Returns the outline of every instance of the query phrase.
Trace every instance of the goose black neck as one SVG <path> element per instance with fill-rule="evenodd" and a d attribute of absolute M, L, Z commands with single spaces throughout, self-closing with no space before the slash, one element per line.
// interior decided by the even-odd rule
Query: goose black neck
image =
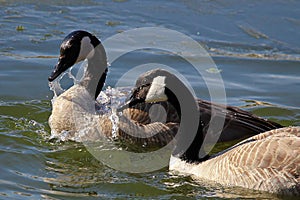
<path fill-rule="evenodd" d="M 175 94 L 167 87 L 165 89 L 165 93 L 168 98 L 168 102 L 172 104 L 172 105 L 175 109 L 179 117 L 181 117 L 181 109 L 180 104 Z"/>
<path fill-rule="evenodd" d="M 190 163 L 197 163 L 202 162 L 208 159 L 210 157 L 206 153 L 204 157 L 199 157 L 200 153 L 201 147 L 203 144 L 203 129 L 201 124 L 201 120 L 199 120 L 198 125 L 198 130 L 190 145 L 187 149 L 183 154 L 179 156 L 180 159 Z"/>
<path fill-rule="evenodd" d="M 174 155 L 180 158 L 180 159 L 190 163 L 197 163 L 202 162 L 208 159 L 209 159 L 209 155 L 205 153 L 203 149 L 201 149 L 204 140 L 204 136 L 202 123 L 200 119 L 201 116 L 198 117 L 200 118 L 196 117 L 190 121 L 185 120 L 185 117 L 182 117 L 180 127 L 181 127 L 183 132 L 181 136 L 178 138 L 177 145 L 174 150 L 173 155 Z M 196 123 L 197 131 L 196 129 L 190 130 L 191 125 L 189 124 L 194 123 L 192 126 Z M 197 116 L 197 113 L 193 115 Z M 188 146 L 185 144 L 189 144 Z M 199 112 L 198 109 L 197 112 Z M 201 158 L 200 155 L 202 156 Z"/>
<path fill-rule="evenodd" d="M 104 72 L 103 72 L 101 77 L 99 81 L 98 82 L 95 95 L 95 99 L 97 98 L 101 91 L 105 83 L 105 82 L 107 75 L 108 69 L 106 68 Z"/>
<path fill-rule="evenodd" d="M 170 98 L 169 96 L 168 100 L 171 101 L 174 99 L 173 104 L 177 110 L 178 107 L 180 111 L 179 113 L 181 117 L 179 130 L 175 137 L 176 141 L 175 149 L 172 154 L 177 157 L 183 160 L 190 162 L 199 162 L 203 160 L 208 158 L 207 157 L 203 158 L 199 158 L 199 151 L 201 148 L 203 142 L 203 138 L 202 125 L 200 122 L 200 114 L 198 106 L 194 96 L 190 91 L 178 78 L 174 78 L 170 77 L 167 82 L 168 87 L 173 93 L 176 98 Z"/>
<path fill-rule="evenodd" d="M 105 83 L 106 78 L 108 69 L 107 68 L 107 59 L 106 54 L 104 48 L 100 43 L 94 50 L 94 55 L 90 58 L 88 58 L 88 64 L 84 77 L 80 83 L 82 85 L 85 87 L 92 97 L 96 98 L 99 94 L 103 87 Z"/>

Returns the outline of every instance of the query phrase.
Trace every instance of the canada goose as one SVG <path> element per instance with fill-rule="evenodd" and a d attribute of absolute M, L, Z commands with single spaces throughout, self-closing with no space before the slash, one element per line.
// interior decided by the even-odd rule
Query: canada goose
<path fill-rule="evenodd" d="M 208 155 L 202 147 L 204 145 L 204 138 L 207 133 L 204 127 L 205 123 L 199 123 L 196 135 L 191 136 L 190 125 L 189 121 L 180 122 L 181 131 L 175 136 L 176 142 L 175 148 L 171 156 L 169 166 L 169 170 L 190 174 L 195 178 L 200 178 L 210 180 L 226 186 L 236 186 L 275 193 L 293 195 L 300 195 L 300 127 L 292 127 L 278 128 L 257 134 L 259 130 L 270 129 L 280 127 L 278 124 L 266 121 L 251 114 L 233 107 L 227 107 L 202 101 L 195 101 L 189 92 L 182 94 L 189 100 L 184 103 L 192 105 L 197 102 L 199 107 L 203 107 L 207 109 L 211 106 L 216 106 L 220 110 L 228 109 L 232 114 L 236 113 L 237 118 L 233 118 L 230 114 L 228 121 L 225 120 L 225 130 L 221 134 L 230 134 L 230 131 L 249 131 L 250 135 L 252 130 L 256 135 L 244 140 L 237 144 L 225 150 L 214 155 Z M 168 82 L 165 84 L 158 84 L 154 87 L 147 84 L 143 84 L 143 81 L 159 76 L 172 77 L 166 70 L 154 70 L 149 72 L 147 76 L 143 75 L 143 79 L 137 81 L 137 87 L 133 91 L 132 95 L 129 101 L 130 106 L 138 105 L 144 102 L 171 101 L 176 109 L 178 105 L 177 99 L 169 99 L 172 92 L 168 88 Z M 175 90 L 179 89 L 179 95 L 186 87 L 178 85 L 179 79 L 177 79 Z M 190 109 L 193 113 L 194 107 L 184 107 Z M 242 126 L 250 126 L 246 129 Z M 181 110 L 188 113 L 191 111 Z M 172 84 L 176 81 L 174 77 Z M 149 82 L 156 83 L 154 80 Z M 230 124 L 233 120 L 234 125 Z M 202 115 L 200 114 L 200 122 Z M 183 116 L 182 112 L 181 121 Z"/>
<path fill-rule="evenodd" d="M 198 105 L 200 116 L 201 131 L 206 136 L 211 118 L 223 118 L 225 119 L 223 128 L 218 141 L 221 142 L 231 141 L 239 139 L 244 139 L 248 137 L 253 136 L 262 132 L 283 127 L 279 124 L 257 116 L 249 112 L 245 111 L 233 106 L 223 105 L 214 103 L 200 99 L 195 99 Z M 172 110 L 167 111 L 171 113 L 177 113 L 181 116 L 180 104 L 177 99 L 178 95 L 182 95 L 182 91 L 187 90 L 183 83 L 174 75 L 163 69 L 154 69 L 143 74 L 137 79 L 135 87 L 132 89 L 132 93 L 130 97 L 127 101 L 124 107 L 139 108 L 137 109 L 143 110 L 147 102 L 151 104 L 151 101 L 160 102 L 168 101 L 176 111 Z M 157 77 L 168 77 L 169 83 L 166 84 L 157 91 L 155 91 L 155 87 L 152 87 L 152 84 Z M 169 88 L 173 83 L 177 82 L 177 88 L 173 86 L 178 93 L 176 96 Z M 152 99 L 148 98 L 151 96 Z M 170 120 L 176 122 L 178 121 Z"/>
<path fill-rule="evenodd" d="M 49 119 L 52 135 L 56 135 L 67 132 L 70 136 L 65 139 L 72 138 L 87 122 L 80 121 L 78 113 L 74 113 L 76 109 L 85 107 L 84 111 L 93 112 L 93 108 L 94 98 L 98 96 L 104 84 L 107 73 L 107 60 L 104 48 L 99 40 L 93 35 L 85 31 L 74 31 L 65 37 L 61 45 L 58 63 L 49 78 L 50 83 L 54 80 L 63 72 L 72 66 L 76 63 L 86 59 L 88 60 L 88 66 L 86 70 L 85 75 L 79 83 L 73 86 L 55 99 L 52 110 L 52 114 Z M 177 131 L 178 125 L 181 115 L 181 110 L 176 96 L 167 90 L 166 94 L 161 92 L 161 99 L 156 99 L 156 104 L 162 106 L 166 113 L 166 120 L 162 123 L 158 121 L 154 121 L 149 118 L 149 111 L 156 112 L 153 108 L 153 104 L 148 104 L 145 100 L 148 95 L 147 102 L 151 100 L 148 94 L 151 85 L 154 79 L 158 82 L 170 82 L 169 79 L 177 82 L 179 87 L 182 87 L 182 91 L 186 91 L 185 87 L 181 83 L 177 78 L 166 71 L 157 69 L 146 73 L 140 76 L 136 83 L 136 86 L 130 100 L 131 103 L 128 109 L 123 110 L 123 114 L 119 120 L 119 135 L 124 138 L 131 138 L 133 142 L 149 143 L 165 145 L 173 138 Z M 217 111 L 214 115 L 216 117 L 223 117 L 226 112 L 224 131 L 221 134 L 219 141 L 225 141 L 239 139 L 281 126 L 275 123 L 270 122 L 257 117 L 247 112 L 232 107 L 220 106 L 204 101 L 198 100 L 199 109 L 201 113 L 201 122 L 205 127 L 202 129 L 207 129 L 211 115 L 211 105 L 214 105 Z M 96 125 L 101 127 L 101 136 L 112 136 L 112 122 L 107 116 L 93 115 L 91 121 L 95 121 Z M 85 138 L 77 138 L 78 141 L 96 137 L 90 135 Z M 150 97 L 153 98 L 159 98 L 157 94 Z M 164 77 L 172 77 L 164 80 Z"/>
<path fill-rule="evenodd" d="M 212 156 L 207 156 L 201 161 L 195 161 L 177 154 L 173 154 L 170 159 L 169 168 L 171 170 L 192 175 L 196 179 L 204 179 L 214 181 L 225 186 L 236 186 L 251 189 L 265 191 L 273 193 L 288 195 L 300 195 L 300 127 L 286 127 L 268 131 L 249 138 L 224 151 Z M 203 141 L 198 141 L 199 149 Z M 181 152 L 178 148 L 176 152 Z M 180 137 L 177 142 L 180 143 Z M 194 153 L 199 154 L 196 150 Z"/>

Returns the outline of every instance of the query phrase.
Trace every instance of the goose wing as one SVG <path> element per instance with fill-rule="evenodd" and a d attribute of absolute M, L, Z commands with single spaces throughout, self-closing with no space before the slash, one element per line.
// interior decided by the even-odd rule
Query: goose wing
<path fill-rule="evenodd" d="M 282 127 L 280 124 L 261 118 L 251 113 L 232 106 L 227 106 L 213 103 L 199 99 L 197 99 L 198 104 L 201 115 L 201 122 L 203 126 L 203 132 L 205 135 L 208 133 L 208 129 L 210 125 L 210 119 L 216 119 L 221 118 L 225 119 L 224 126 L 218 141 L 219 142 L 233 141 L 233 140 L 246 138 L 266 131 Z"/>
<path fill-rule="evenodd" d="M 179 124 L 170 122 L 168 123 L 155 122 L 148 124 L 142 124 L 135 121 L 133 121 L 125 117 L 121 117 L 123 118 L 120 118 L 119 127 L 119 138 L 123 141 L 129 142 L 131 144 L 146 147 L 144 146 L 151 147 L 161 147 L 167 145 L 175 136 L 178 130 Z"/>
<path fill-rule="evenodd" d="M 125 109 L 122 116 L 119 119 L 119 138 L 123 141 L 129 142 L 131 144 L 140 146 L 155 147 L 161 147 L 166 145 L 173 139 L 176 134 L 178 130 L 179 125 L 177 117 L 179 117 L 173 113 L 174 117 L 173 122 L 168 119 L 169 118 L 168 113 L 171 114 L 168 109 L 172 109 L 166 104 L 156 104 L 160 107 L 151 106 L 148 104 L 141 104 L 137 106 L 139 107 Z M 154 109 L 151 112 L 150 109 Z"/>

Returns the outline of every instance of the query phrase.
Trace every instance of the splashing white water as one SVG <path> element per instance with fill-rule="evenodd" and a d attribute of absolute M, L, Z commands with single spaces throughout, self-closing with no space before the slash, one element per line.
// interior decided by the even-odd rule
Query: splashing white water
<path fill-rule="evenodd" d="M 108 86 L 106 90 L 100 92 L 99 96 L 97 98 L 95 102 L 94 100 L 96 110 L 93 114 L 87 110 L 86 114 L 82 114 L 86 111 L 81 112 L 80 119 L 80 125 L 80 130 L 72 133 L 67 131 L 63 131 L 62 133 L 56 133 L 51 130 L 51 139 L 54 138 L 60 141 L 66 141 L 70 140 L 79 142 L 84 141 L 97 132 L 96 129 L 90 127 L 97 127 L 97 119 L 102 116 L 106 115 L 110 120 L 112 124 L 112 137 L 117 139 L 118 133 L 119 115 L 118 117 L 117 108 L 124 103 L 130 91 L 129 87 L 125 88 L 113 88 Z M 68 78 L 72 80 L 74 85 L 78 84 L 80 82 L 86 71 L 87 63 L 82 64 L 77 73 L 75 77 L 72 72 L 73 67 L 65 72 L 54 81 L 49 83 L 50 90 L 54 93 L 53 99 L 51 100 L 52 104 L 53 104 L 58 96 L 65 92 L 61 85 L 61 81 L 67 73 Z M 82 106 L 86 105 L 86 100 L 84 96 L 81 97 L 77 101 L 82 102 Z M 93 106 L 90 106 L 89 109 L 93 109 Z M 92 99 L 90 103 L 94 104 Z"/>
<path fill-rule="evenodd" d="M 130 88 L 128 87 L 123 87 L 113 88 L 109 86 L 108 86 L 106 90 L 100 92 L 100 93 L 96 100 L 96 103 L 98 107 L 97 112 L 100 114 L 109 113 L 113 113 L 113 108 L 115 108 L 115 112 L 119 106 L 124 104 L 130 92 Z"/>
<path fill-rule="evenodd" d="M 61 78 L 59 79 L 58 79 L 48 83 L 49 85 L 50 90 L 53 91 L 54 95 L 52 101 L 51 99 L 52 105 L 53 103 L 57 97 L 65 91 L 61 86 L 60 83 Z"/>
<path fill-rule="evenodd" d="M 48 83 L 50 90 L 53 91 L 54 95 L 52 100 L 50 101 L 53 103 L 57 97 L 65 91 L 65 89 L 63 89 L 60 83 L 60 82 L 66 74 L 67 74 L 70 79 L 72 79 L 73 83 L 73 85 L 78 84 L 81 80 L 84 75 L 85 71 L 86 71 L 87 65 L 88 64 L 84 63 L 81 65 L 84 67 L 80 67 L 76 75 L 76 77 L 72 74 L 72 70 L 76 65 L 73 66 L 65 72 L 64 72 L 57 78 L 53 81 Z"/>
<path fill-rule="evenodd" d="M 73 80 L 74 85 L 75 84 L 79 82 L 78 81 L 76 77 L 72 74 L 72 70 L 71 69 L 67 71 L 68 77 Z"/>
<path fill-rule="evenodd" d="M 120 96 L 120 93 L 118 89 L 116 88 L 114 88 L 108 87 L 106 91 L 107 91 L 110 96 L 110 100 L 111 114 L 109 118 L 111 120 L 112 126 L 112 136 L 113 138 L 117 138 L 118 134 L 118 128 L 119 118 L 117 114 L 117 109 L 120 105 L 121 102 L 120 101 L 118 97 Z"/>
<path fill-rule="evenodd" d="M 124 104 L 125 101 L 130 91 L 130 89 L 125 87 L 113 88 L 109 86 L 108 86 L 106 90 L 100 93 L 100 94 L 97 99 L 97 102 L 101 105 L 102 105 L 98 111 L 98 112 L 103 113 L 109 113 L 109 119 L 111 120 L 112 126 L 112 136 L 114 139 L 117 138 L 119 129 L 118 127 L 119 121 L 119 114 L 121 114 L 117 112 L 118 107 L 119 107 Z"/>

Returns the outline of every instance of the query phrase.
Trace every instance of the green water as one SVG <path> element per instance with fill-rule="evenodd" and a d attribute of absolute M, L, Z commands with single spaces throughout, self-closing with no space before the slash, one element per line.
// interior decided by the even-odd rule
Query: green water
<path fill-rule="evenodd" d="M 203 182 L 197 182 L 188 177 L 172 174 L 165 168 L 151 173 L 131 174 L 112 169 L 104 165 L 93 157 L 82 144 L 73 142 L 49 142 L 50 130 L 47 121 L 51 113 L 51 100 L 53 95 L 48 86 L 47 78 L 56 62 L 59 51 L 59 45 L 64 36 L 72 30 L 83 29 L 91 31 L 103 40 L 121 31 L 144 26 L 165 27 L 184 33 L 202 44 L 212 56 L 219 69 L 225 85 L 228 104 L 239 106 L 260 116 L 271 119 L 283 125 L 300 125 L 299 93 L 300 89 L 300 14 L 298 1 L 253 1 L 249 2 L 231 1 L 168 1 L 159 3 L 154 1 L 61 1 L 41 2 L 40 1 L 0 1 L 0 70 L 0 199 L 78 199 L 82 198 L 93 199 L 190 199 L 213 198 L 217 199 L 238 198 L 266 198 L 273 199 L 277 196 L 264 193 L 234 188 L 226 188 Z M 120 76 L 133 66 L 149 62 L 161 63 L 163 57 L 158 53 L 137 52 L 126 56 L 111 66 L 107 85 L 114 85 Z M 201 98 L 210 99 L 205 84 L 194 76 L 193 72 L 188 70 L 183 62 L 172 56 L 163 56 L 164 63 L 175 67 L 181 73 L 188 77 Z M 66 80 L 65 85 L 71 84 Z"/>

